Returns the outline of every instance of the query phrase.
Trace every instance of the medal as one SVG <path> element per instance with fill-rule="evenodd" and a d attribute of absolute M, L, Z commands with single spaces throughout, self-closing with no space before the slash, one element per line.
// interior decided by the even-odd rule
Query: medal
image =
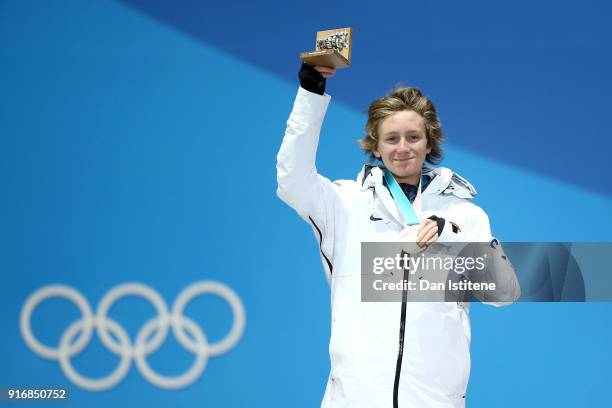
<path fill-rule="evenodd" d="M 404 229 L 399 233 L 401 242 L 416 242 L 418 229 L 420 224 L 420 220 L 418 215 L 421 211 L 421 182 L 419 177 L 419 183 L 417 189 L 417 193 L 413 204 L 411 204 L 394 177 L 388 169 L 385 169 L 384 175 L 394 200 L 400 211 L 404 219 L 406 225 Z"/>
<path fill-rule="evenodd" d="M 411 225 L 407 226 L 399 233 L 400 235 L 400 240 L 404 242 L 412 242 L 412 243 L 416 242 L 417 236 L 418 228 L 420 224 L 416 224 L 418 225 Z"/>

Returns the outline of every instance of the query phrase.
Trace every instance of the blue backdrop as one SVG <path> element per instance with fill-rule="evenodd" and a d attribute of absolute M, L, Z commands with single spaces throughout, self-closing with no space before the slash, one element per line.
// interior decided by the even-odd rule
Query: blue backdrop
<path fill-rule="evenodd" d="M 327 90 L 333 97 L 323 130 L 317 168 L 329 178 L 353 178 L 365 159 L 354 141 L 361 137 L 367 104 L 400 81 L 419 87 L 436 102 L 448 139 L 445 164 L 469 179 L 478 189 L 477 203 L 488 211 L 494 233 L 504 241 L 612 241 L 612 192 L 608 114 L 612 67 L 610 5 L 602 1 L 435 2 L 391 2 L 372 11 L 372 3 L 294 4 L 279 1 L 259 2 L 133 1 L 76 2 L 0 1 L 0 300 L 2 365 L 0 386 L 66 386 L 71 390 L 69 406 L 102 407 L 140 402 L 149 406 L 272 407 L 310 407 L 319 405 L 328 375 L 329 293 L 310 228 L 276 198 L 275 158 L 296 91 L 299 51 L 312 50 L 316 30 L 348 26 L 354 29 L 353 66 L 329 80 Z M 20 331 L 20 316 L 27 298 L 50 283 L 68 285 L 80 293 L 94 311 L 112 288 L 132 281 L 146 284 L 171 308 L 179 293 L 200 281 L 218 281 L 238 295 L 246 315 L 245 329 L 225 353 L 209 357 L 206 367 L 191 383 L 168 390 L 155 385 L 133 361 L 124 378 L 98 392 L 74 384 L 57 359 L 43 358 L 28 345 Z M 472 371 L 467 399 L 471 407 L 556 406 L 606 406 L 612 404 L 611 304 L 518 304 L 502 309 L 472 305 Z M 42 343 L 54 348 L 81 312 L 66 299 L 56 298 L 42 301 L 30 316 L 33 333 Z M 195 297 L 182 314 L 196 322 L 211 343 L 222 341 L 237 318 L 222 297 Z M 70 357 L 73 368 L 84 377 L 101 378 L 114 371 L 120 360 L 95 333 L 88 347 Z M 196 357 L 172 334 L 147 357 L 148 365 L 162 376 L 179 376 L 188 371 Z M 144 323 L 158 313 L 143 297 L 125 297 L 112 306 L 109 315 L 124 328 L 133 343 Z"/>

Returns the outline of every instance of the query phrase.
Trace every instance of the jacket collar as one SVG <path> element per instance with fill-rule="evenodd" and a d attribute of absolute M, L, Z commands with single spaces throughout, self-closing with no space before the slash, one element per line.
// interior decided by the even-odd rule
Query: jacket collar
<path fill-rule="evenodd" d="M 473 185 L 460 175 L 445 167 L 439 167 L 435 168 L 423 168 L 423 174 L 431 177 L 432 179 L 424 193 L 431 194 L 452 194 L 458 197 L 463 198 L 470 199 L 476 196 L 477 192 Z M 373 189 L 378 185 L 383 187 L 383 169 L 376 165 L 369 163 L 364 166 L 357 176 L 357 182 L 361 187 L 361 191 Z"/>
<path fill-rule="evenodd" d="M 404 219 L 388 189 L 383 182 L 384 177 L 383 168 L 369 163 L 362 168 L 357 177 L 357 182 L 361 187 L 361 191 L 372 190 L 374 195 L 372 214 L 373 217 L 382 218 L 390 222 L 394 220 L 401 225 L 405 225 Z M 424 198 L 430 195 L 445 195 L 452 194 L 458 197 L 466 199 L 470 199 L 476 195 L 476 191 L 472 185 L 465 179 L 447 168 L 441 167 L 437 168 L 423 168 L 423 174 L 432 178 L 423 194 Z"/>

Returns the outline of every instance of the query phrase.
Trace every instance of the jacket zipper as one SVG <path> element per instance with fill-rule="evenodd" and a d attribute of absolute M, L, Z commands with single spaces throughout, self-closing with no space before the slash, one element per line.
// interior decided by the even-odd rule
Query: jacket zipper
<path fill-rule="evenodd" d="M 398 396 L 400 376 L 402 364 L 403 356 L 404 341 L 405 327 L 407 295 L 407 289 L 403 289 L 402 295 L 401 312 L 400 322 L 398 355 L 397 359 L 395 377 L 394 381 L 393 400 L 393 408 L 398 408 Z M 404 269 L 403 279 L 406 281 L 409 279 L 409 267 Z M 404 251 L 402 251 L 401 255 L 403 258 L 405 253 L 409 258 L 411 254 L 408 254 Z"/>

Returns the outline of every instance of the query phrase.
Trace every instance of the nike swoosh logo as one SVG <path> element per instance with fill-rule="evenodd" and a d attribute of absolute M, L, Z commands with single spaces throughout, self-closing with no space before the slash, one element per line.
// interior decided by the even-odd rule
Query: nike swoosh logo
<path fill-rule="evenodd" d="M 374 217 L 373 213 L 370 217 L 370 220 L 373 221 L 377 221 L 382 220 L 382 218 L 378 218 Z"/>

